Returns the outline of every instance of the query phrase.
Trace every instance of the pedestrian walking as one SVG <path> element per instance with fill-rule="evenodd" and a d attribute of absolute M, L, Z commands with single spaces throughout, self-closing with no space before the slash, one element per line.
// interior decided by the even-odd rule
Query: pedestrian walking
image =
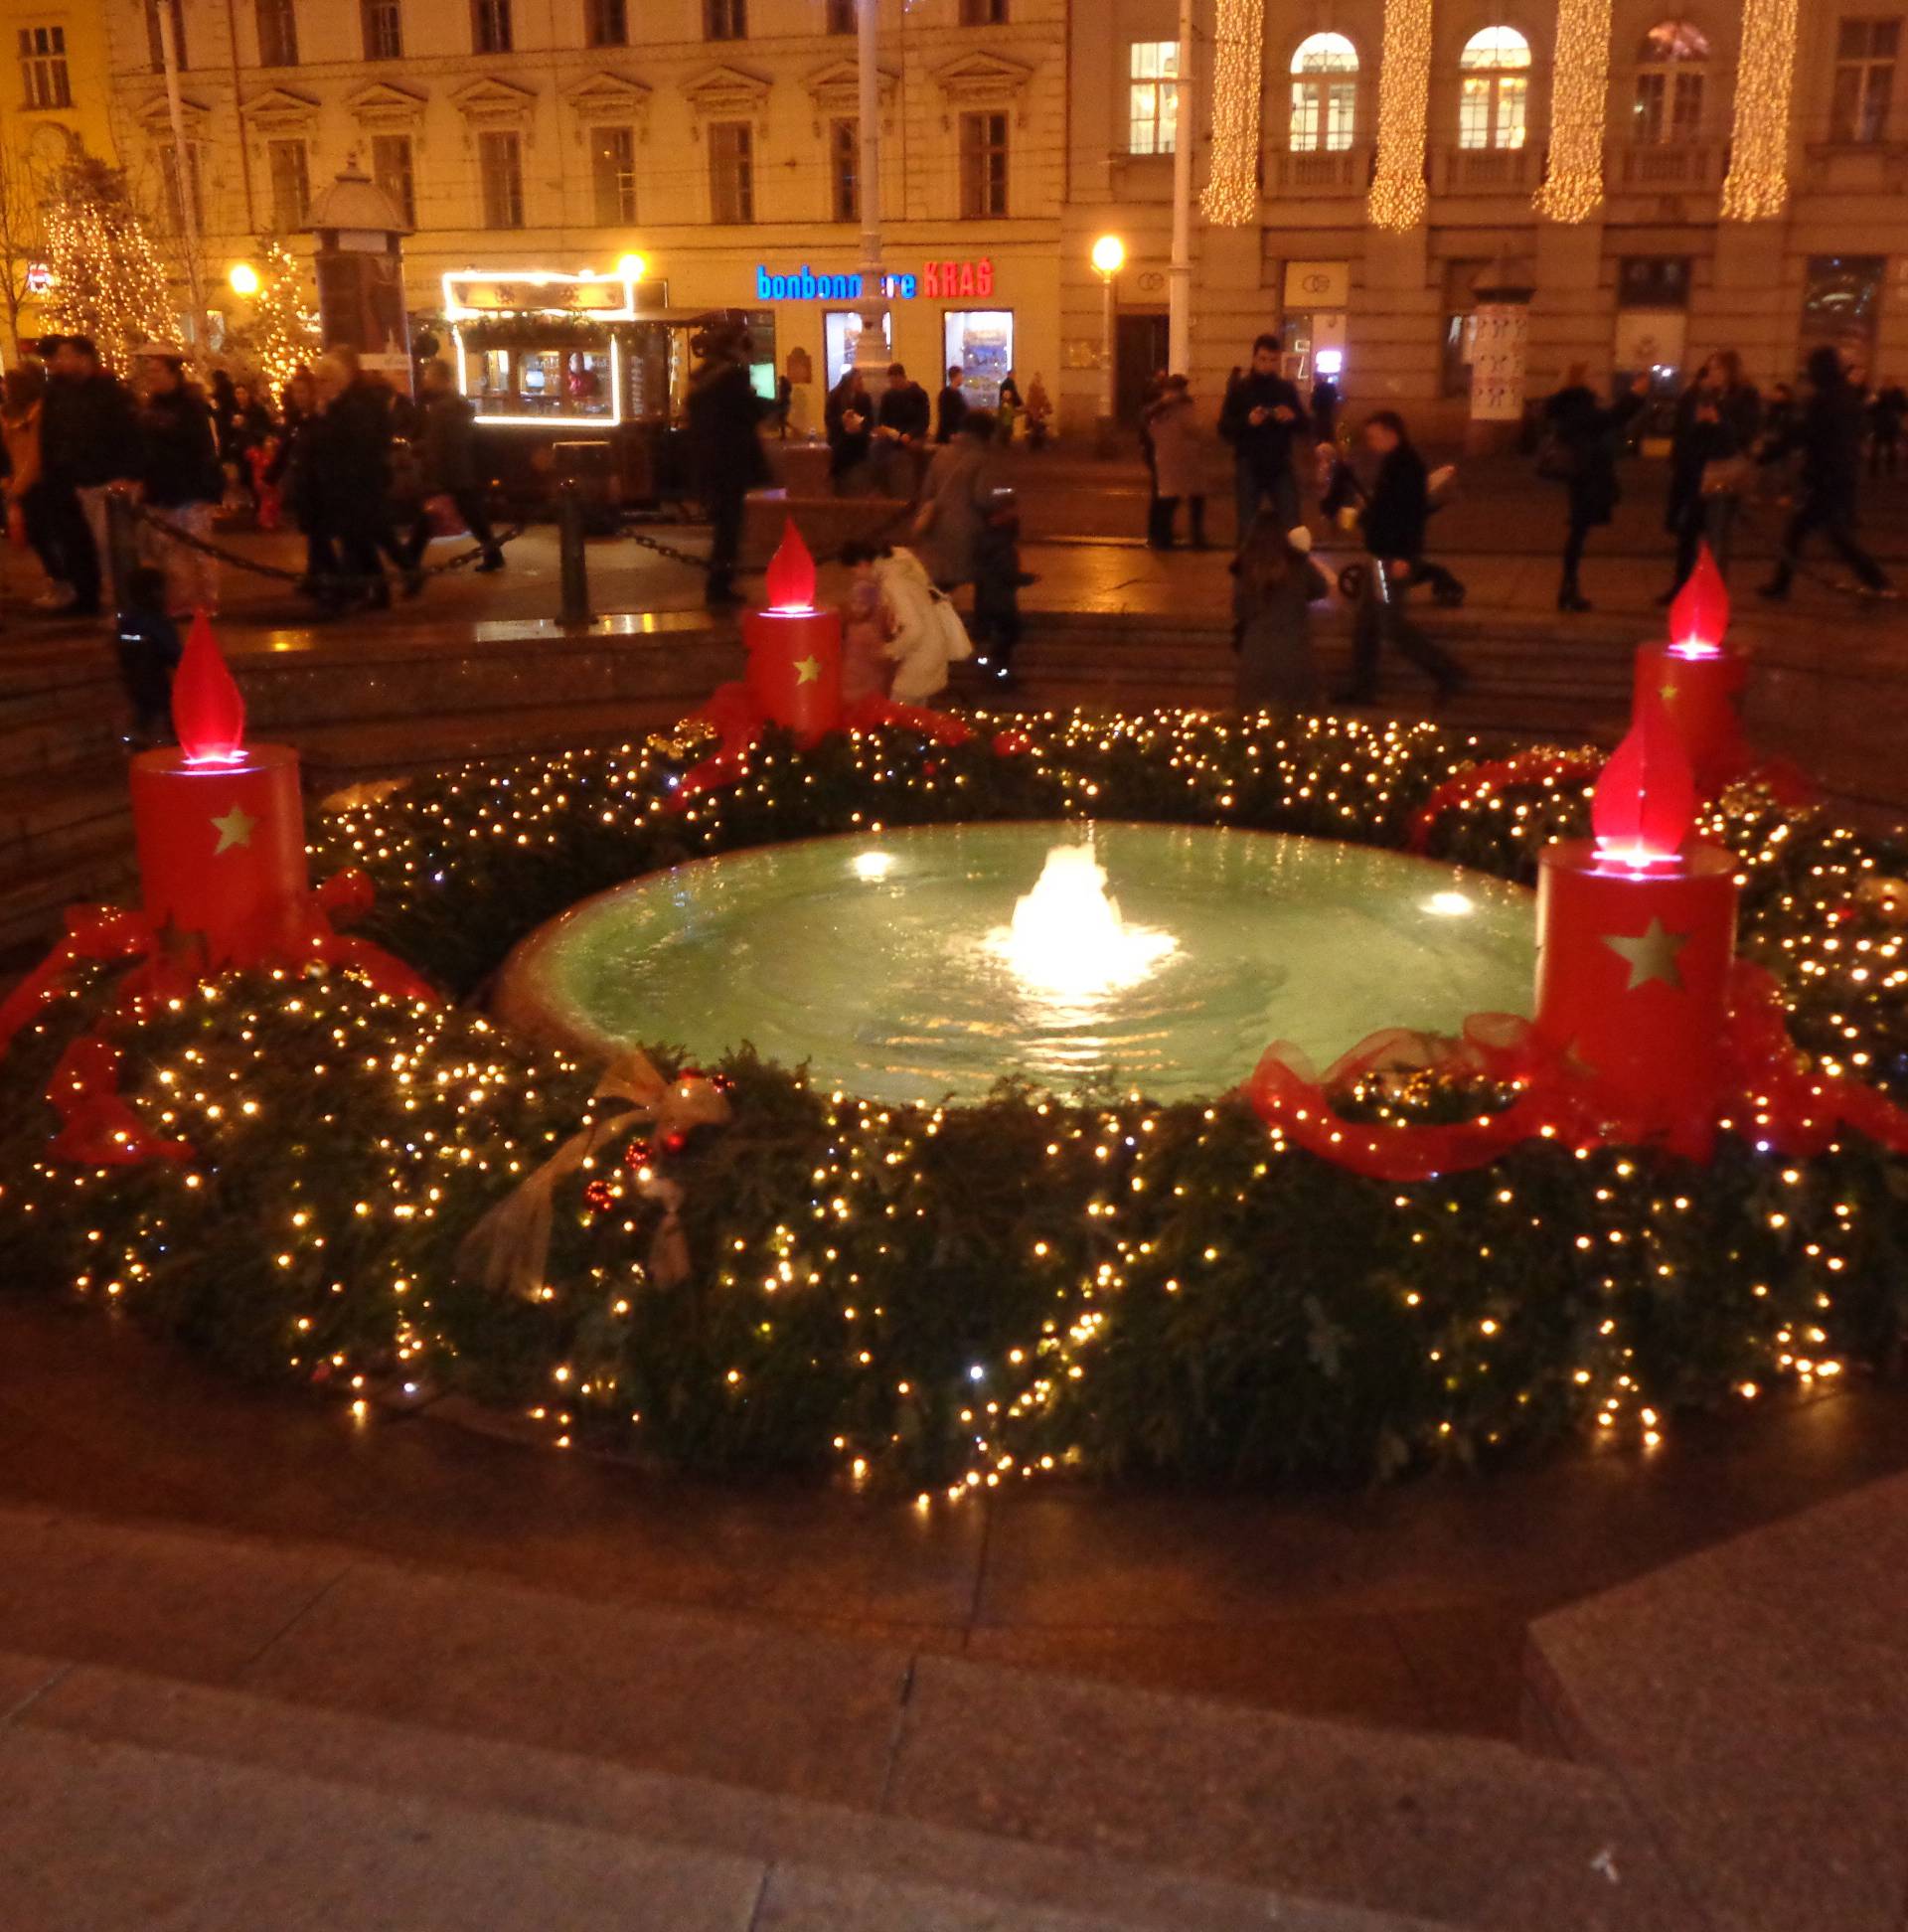
<path fill-rule="evenodd" d="M 170 610 L 169 582 L 164 568 L 143 563 L 131 568 L 115 627 L 115 650 L 122 687 L 131 715 L 125 741 L 132 750 L 148 748 L 167 742 L 171 736 L 170 705 L 172 677 L 182 656 L 182 643 Z"/>
<path fill-rule="evenodd" d="M 270 439 L 274 426 L 269 409 L 250 384 L 236 380 L 233 385 L 233 406 L 221 447 L 221 461 L 230 465 L 255 516 L 259 506 L 259 453 Z"/>
<path fill-rule="evenodd" d="M 1015 438 L 1017 421 L 1027 410 L 1013 372 L 1009 370 L 1005 373 L 999 386 L 996 409 L 998 425 L 998 439 L 1003 446 L 1010 446 Z"/>
<path fill-rule="evenodd" d="M 98 616 L 106 593 L 120 601 L 119 587 L 111 583 L 112 561 L 108 542 L 106 496 L 112 484 L 130 482 L 138 472 L 140 448 L 134 401 L 123 383 L 101 368 L 94 343 L 83 335 L 58 337 L 42 411 L 43 483 L 49 494 L 48 511 L 74 595 L 65 612 L 75 616 Z"/>
<path fill-rule="evenodd" d="M 937 401 L 934 440 L 938 446 L 947 444 L 957 432 L 968 408 L 968 402 L 963 391 L 964 371 L 960 365 L 950 365 L 946 373 L 946 381 Z"/>
<path fill-rule="evenodd" d="M 390 592 L 380 555 L 395 552 L 389 504 L 391 428 L 389 390 L 365 376 L 355 349 L 337 346 L 321 357 L 316 376 L 321 408 L 312 426 L 308 453 L 311 505 L 323 570 L 338 568 L 357 581 L 345 594 L 362 596 L 376 608 L 390 605 Z M 339 586 L 321 586 L 320 595 L 333 602 L 339 599 Z"/>
<path fill-rule="evenodd" d="M 1870 478 L 1879 478 L 1884 472 L 1892 479 L 1898 472 L 1904 423 L 1908 418 L 1908 394 L 1894 378 L 1886 378 L 1878 388 L 1869 405 L 1869 416 L 1871 428 Z"/>
<path fill-rule="evenodd" d="M 1028 440 L 1031 448 L 1037 450 L 1043 448 L 1048 432 L 1048 423 L 1053 406 L 1041 374 L 1036 371 L 1030 385 L 1025 403 L 1028 426 Z"/>
<path fill-rule="evenodd" d="M 1571 365 L 1563 388 L 1548 398 L 1543 410 L 1544 438 L 1538 457 L 1539 474 L 1566 485 L 1568 519 L 1557 601 L 1559 611 L 1581 613 L 1593 608 L 1580 589 L 1580 567 L 1589 532 L 1610 523 L 1621 494 L 1616 465 L 1618 442 L 1631 419 L 1643 408 L 1650 377 L 1639 376 L 1624 397 L 1609 406 L 1601 405 L 1587 384 L 1587 364 Z"/>
<path fill-rule="evenodd" d="M 1330 446 L 1336 443 L 1341 400 L 1339 384 L 1330 376 L 1318 376 L 1314 382 L 1309 400 L 1314 436 L 1320 445 Z"/>
<path fill-rule="evenodd" d="M 1311 556 L 1311 532 L 1302 525 L 1287 531 L 1270 512 L 1261 511 L 1230 567 L 1235 579 L 1233 598 L 1233 644 L 1238 655 L 1236 703 L 1243 712 L 1284 705 L 1302 709 L 1316 706 L 1320 693 L 1318 672 L 1312 649 L 1310 604 L 1329 596 L 1329 584 Z"/>
<path fill-rule="evenodd" d="M 762 405 L 751 385 L 747 361 L 749 339 L 745 330 L 723 323 L 703 331 L 691 346 L 701 359 L 692 377 L 688 400 L 688 434 L 697 490 L 709 517 L 712 533 L 706 603 L 715 609 L 741 601 L 732 581 L 739 556 L 747 493 L 768 480 L 768 468 L 759 433 Z"/>
<path fill-rule="evenodd" d="M 1726 573 L 1731 555 L 1735 519 L 1743 495 L 1753 475 L 1753 454 L 1761 424 L 1761 402 L 1757 391 L 1743 379 L 1740 357 L 1732 350 L 1712 355 L 1678 401 L 1672 438 L 1665 527 L 1677 543 L 1671 584 L 1657 600 L 1664 605 L 1670 603 L 1694 567 L 1701 544 L 1706 541 L 1719 569 Z"/>
<path fill-rule="evenodd" d="M 1352 682 L 1349 696 L 1352 703 L 1368 704 L 1377 700 L 1380 653 L 1387 643 L 1433 679 L 1440 704 L 1459 693 L 1469 681 L 1461 665 L 1408 620 L 1405 603 L 1422 558 L 1429 507 L 1428 470 L 1409 437 L 1404 420 L 1393 410 L 1375 412 L 1364 424 L 1363 439 L 1378 463 L 1361 516 L 1361 536 L 1370 562 L 1363 572 L 1354 626 Z"/>
<path fill-rule="evenodd" d="M 980 533 L 991 503 L 992 478 L 988 454 L 998 425 L 990 410 L 969 409 L 953 442 L 935 452 L 921 495 L 921 504 L 911 529 L 916 551 L 933 583 L 943 590 L 952 590 L 974 578 Z"/>
<path fill-rule="evenodd" d="M 7 370 L 0 382 L 0 437 L 4 442 L 8 465 L 6 492 L 8 532 L 11 542 L 32 549 L 47 578 L 47 587 L 34 601 L 35 609 L 58 610 L 73 602 L 73 590 L 49 511 L 49 494 L 44 477 L 42 419 L 47 374 L 39 361 L 24 361 Z"/>
<path fill-rule="evenodd" d="M 1300 496 L 1295 461 L 1295 442 L 1304 440 L 1307 416 L 1296 387 L 1279 373 L 1280 349 L 1276 337 L 1264 334 L 1254 342 L 1250 368 L 1229 385 L 1219 418 L 1219 435 L 1234 446 L 1237 531 L 1240 541 L 1251 530 L 1261 504 L 1269 503 L 1281 528 L 1289 529 L 1301 522 Z"/>
<path fill-rule="evenodd" d="M 1207 547 L 1204 527 L 1207 442 L 1205 430 L 1186 375 L 1170 374 L 1162 396 L 1147 412 L 1146 422 L 1154 453 L 1155 490 L 1149 518 L 1148 545 L 1167 551 L 1174 547 L 1179 506 L 1183 499 L 1188 505 L 1190 547 L 1200 551 Z"/>
<path fill-rule="evenodd" d="M 1010 488 L 996 486 L 984 496 L 981 528 L 976 540 L 972 625 L 976 666 L 1001 689 L 1013 685 L 1012 660 L 1024 633 L 1018 593 L 1032 579 L 1023 569 L 1020 550 L 1021 522 L 1016 493 Z"/>
<path fill-rule="evenodd" d="M 263 476 L 263 502 L 273 507 L 274 523 L 278 506 L 288 509 L 297 528 L 306 537 L 306 572 L 312 579 L 336 568 L 336 557 L 318 516 L 312 458 L 320 404 L 316 379 L 311 372 L 301 369 L 287 382 L 281 398 L 282 417 Z"/>
<path fill-rule="evenodd" d="M 474 405 L 458 391 L 449 364 L 433 359 L 422 370 L 422 421 L 418 450 L 424 496 L 404 555 L 407 588 L 413 595 L 420 580 L 420 564 L 436 527 L 431 499 L 447 497 L 482 554 L 475 569 L 484 574 L 504 568 L 506 561 L 489 519 L 478 455 Z"/>
<path fill-rule="evenodd" d="M 138 480 L 144 513 L 138 528 L 140 561 L 164 573 L 168 613 L 188 617 L 199 608 L 215 614 L 219 605 L 219 561 L 198 546 L 210 542 L 214 513 L 224 497 L 225 479 L 211 405 L 205 394 L 185 378 L 184 351 L 174 344 L 148 341 L 135 352 L 141 391 L 136 420 L 140 444 Z"/>
<path fill-rule="evenodd" d="M 1831 346 L 1822 346 L 1808 360 L 1809 398 L 1783 439 L 1766 447 L 1763 461 L 1777 461 L 1793 447 L 1801 450 L 1800 500 L 1783 535 L 1774 575 L 1761 589 L 1762 596 L 1777 600 L 1787 598 L 1803 546 L 1819 530 L 1854 572 L 1859 590 L 1868 595 L 1892 597 L 1896 594 L 1885 573 L 1855 539 L 1854 530 L 1861 465 L 1863 422 L 1860 397 L 1843 370 L 1839 353 Z"/>
<path fill-rule="evenodd" d="M 896 362 L 887 366 L 885 387 L 876 403 L 874 440 L 873 450 L 875 487 L 881 495 L 900 501 L 913 503 L 919 496 L 928 462 L 931 405 L 925 389 L 908 378 L 903 364 Z"/>
<path fill-rule="evenodd" d="M 830 449 L 829 476 L 833 492 L 839 496 L 866 495 L 872 486 L 872 453 L 874 406 L 860 371 L 851 364 L 828 397 L 824 412 L 825 435 Z"/>

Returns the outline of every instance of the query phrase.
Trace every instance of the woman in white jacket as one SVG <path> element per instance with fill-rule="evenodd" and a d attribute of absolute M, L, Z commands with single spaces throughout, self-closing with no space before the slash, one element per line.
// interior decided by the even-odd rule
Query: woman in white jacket
<path fill-rule="evenodd" d="M 889 621 L 890 635 L 882 649 L 898 664 L 890 694 L 897 703 L 919 704 L 947 688 L 949 663 L 972 655 L 972 645 L 963 622 L 950 600 L 935 588 L 919 559 L 906 549 L 897 547 L 876 552 L 869 561 Z M 845 548 L 844 561 L 851 561 Z"/>

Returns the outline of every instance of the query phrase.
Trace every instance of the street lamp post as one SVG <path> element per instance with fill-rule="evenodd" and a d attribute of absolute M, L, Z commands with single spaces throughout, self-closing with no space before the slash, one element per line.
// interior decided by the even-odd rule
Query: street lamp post
<path fill-rule="evenodd" d="M 882 283 L 881 250 L 879 79 L 876 61 L 879 0 L 857 0 L 859 150 L 857 185 L 861 231 L 862 274 L 861 326 L 853 362 L 873 389 L 874 378 L 889 360 L 881 328 L 886 312 Z"/>
<path fill-rule="evenodd" d="M 1101 368 L 1100 404 L 1097 427 L 1099 455 L 1108 460 L 1114 453 L 1116 402 L 1116 356 L 1117 278 L 1125 258 L 1125 247 L 1118 236 L 1106 235 L 1094 242 L 1090 259 L 1103 282 L 1103 328 L 1100 358 Z"/>

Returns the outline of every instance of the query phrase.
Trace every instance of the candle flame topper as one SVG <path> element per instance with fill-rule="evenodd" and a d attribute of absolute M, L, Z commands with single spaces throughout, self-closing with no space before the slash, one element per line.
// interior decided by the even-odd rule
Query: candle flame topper
<path fill-rule="evenodd" d="M 1639 701 L 1630 730 L 1604 767 L 1592 799 L 1592 821 L 1597 847 L 1606 855 L 1643 864 L 1668 859 L 1679 851 L 1694 822 L 1697 800 L 1689 755 L 1660 697 L 1653 694 Z"/>
<path fill-rule="evenodd" d="M 816 574 L 814 561 L 792 517 L 786 520 L 784 533 L 766 570 L 766 592 L 768 608 L 775 611 L 811 611 L 815 608 Z"/>
<path fill-rule="evenodd" d="M 241 755 L 244 726 L 243 699 L 221 651 L 204 608 L 196 610 L 173 682 L 171 706 L 175 731 L 187 763 L 232 763 Z"/>
<path fill-rule="evenodd" d="M 1700 544 L 1695 565 L 1670 606 L 1670 633 L 1672 648 L 1685 655 L 1706 655 L 1721 648 L 1730 619 L 1730 602 L 1723 578 L 1706 541 Z"/>

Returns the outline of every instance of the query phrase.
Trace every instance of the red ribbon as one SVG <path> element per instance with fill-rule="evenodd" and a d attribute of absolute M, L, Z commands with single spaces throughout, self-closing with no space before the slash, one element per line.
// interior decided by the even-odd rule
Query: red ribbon
<path fill-rule="evenodd" d="M 1408 849 L 1416 854 L 1426 852 L 1440 816 L 1449 810 L 1514 784 L 1541 784 L 1546 780 L 1581 775 L 1587 777 L 1605 761 L 1605 753 L 1593 750 L 1579 750 L 1565 753 L 1525 753 L 1509 759 L 1481 761 L 1468 765 L 1435 788 L 1412 819 L 1407 838 Z"/>
<path fill-rule="evenodd" d="M 132 1166 L 151 1159 L 182 1161 L 192 1158 L 193 1150 L 187 1141 L 161 1138 L 147 1128 L 117 1091 L 122 1055 L 120 1048 L 94 1032 L 75 1040 L 60 1056 L 47 1095 L 64 1123 L 51 1144 L 55 1156 L 84 1166 Z"/>

